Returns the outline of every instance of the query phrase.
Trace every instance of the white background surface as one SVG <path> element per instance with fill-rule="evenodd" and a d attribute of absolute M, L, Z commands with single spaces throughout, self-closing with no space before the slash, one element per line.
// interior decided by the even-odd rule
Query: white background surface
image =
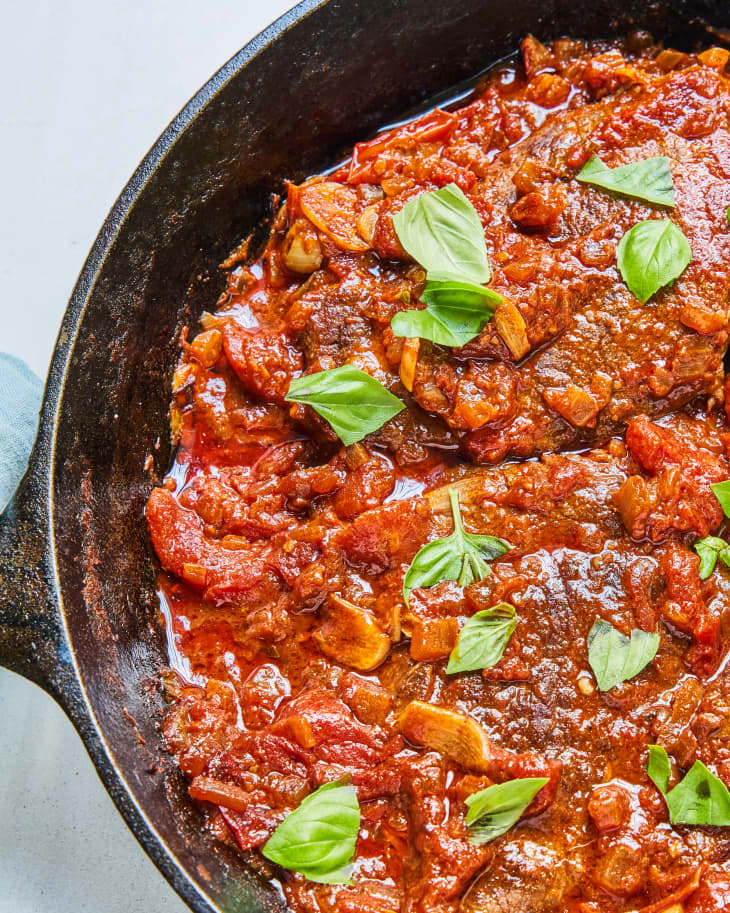
<path fill-rule="evenodd" d="M 38 374 L 45 376 L 60 319 L 80 268 L 105 215 L 136 166 L 168 122 L 214 71 L 259 31 L 292 5 L 288 0 L 136 0 L 72 0 L 19 3 L 3 0 L 0 40 L 0 272 L 0 349 L 23 357 Z M 40 689 L 0 669 L 0 913 L 183 913 L 187 909 L 164 881 L 125 826 L 100 783 L 82 745 L 65 716 Z"/>

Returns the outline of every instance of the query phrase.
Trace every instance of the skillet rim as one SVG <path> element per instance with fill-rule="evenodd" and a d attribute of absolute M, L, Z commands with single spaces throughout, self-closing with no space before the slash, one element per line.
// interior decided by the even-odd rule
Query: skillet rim
<path fill-rule="evenodd" d="M 134 796 L 115 760 L 98 721 L 73 652 L 62 602 L 54 524 L 54 485 L 57 436 L 66 384 L 77 339 L 89 301 L 109 255 L 129 216 L 146 188 L 182 136 L 226 86 L 259 55 L 320 7 L 326 6 L 333 0 L 302 0 L 253 37 L 206 81 L 159 134 L 113 203 L 83 263 L 61 320 L 48 370 L 39 417 L 38 432 L 24 476 L 14 497 L 0 515 L 0 558 L 9 576 L 31 562 L 36 564 L 38 578 L 31 597 L 44 604 L 29 626 L 42 628 L 41 636 L 49 639 L 31 659 L 13 654 L 13 644 L 0 646 L 1 665 L 28 678 L 52 696 L 71 720 L 108 794 L 133 835 L 172 888 L 194 913 L 220 913 L 221 908 L 208 897 L 168 846 Z M 0 624 L 6 623 L 5 613 L 0 611 Z M 18 614 L 31 621 L 19 605 Z"/>

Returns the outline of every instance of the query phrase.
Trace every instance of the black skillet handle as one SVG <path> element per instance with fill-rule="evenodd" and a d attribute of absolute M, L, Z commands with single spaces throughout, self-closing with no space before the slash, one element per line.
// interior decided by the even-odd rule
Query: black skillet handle
<path fill-rule="evenodd" d="M 24 676 L 42 687 L 63 704 L 62 696 L 74 679 L 72 662 L 66 646 L 65 633 L 58 600 L 49 522 L 49 457 L 47 445 L 42 436 L 35 445 L 28 469 L 14 497 L 0 517 L 0 665 Z"/>

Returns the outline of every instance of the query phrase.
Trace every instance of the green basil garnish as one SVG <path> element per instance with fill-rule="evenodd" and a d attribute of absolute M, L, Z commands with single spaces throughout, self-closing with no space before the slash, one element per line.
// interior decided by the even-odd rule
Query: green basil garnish
<path fill-rule="evenodd" d="M 459 347 L 467 343 L 481 332 L 502 300 L 495 292 L 482 286 L 453 280 L 439 281 L 429 280 L 421 296 L 427 307 L 421 311 L 413 309 L 395 314 L 391 322 L 391 328 L 396 336 L 424 338 L 441 345 Z"/>
<path fill-rule="evenodd" d="M 404 578 L 403 593 L 407 607 L 412 589 L 433 586 L 443 581 L 454 580 L 462 587 L 484 578 L 491 572 L 485 561 L 495 559 L 509 550 L 510 545 L 496 537 L 470 534 L 464 531 L 459 505 L 458 492 L 452 488 L 449 495 L 455 529 L 451 535 L 428 543 L 420 549 L 414 558 Z"/>
<path fill-rule="evenodd" d="M 655 657 L 660 641 L 660 635 L 636 629 L 632 630 L 630 638 L 625 636 L 608 622 L 599 618 L 593 626 L 588 636 L 588 658 L 600 691 L 607 691 L 615 686 L 636 676 Z"/>
<path fill-rule="evenodd" d="M 469 809 L 465 821 L 471 828 L 469 842 L 475 845 L 482 845 L 502 835 L 516 823 L 540 790 L 549 782 L 548 778 L 531 777 L 508 781 L 504 783 L 493 785 L 466 798 L 465 803 Z"/>
<path fill-rule="evenodd" d="M 719 502 L 726 517 L 730 517 L 730 479 L 719 483 L 711 484 L 711 488 L 716 497 Z"/>
<path fill-rule="evenodd" d="M 351 870 L 360 823 L 360 809 L 355 788 L 339 780 L 323 785 L 303 800 L 297 809 L 291 812 L 277 828 L 262 849 L 263 855 L 276 864 L 306 876 L 311 881 L 328 884 L 351 883 Z"/>
<path fill-rule="evenodd" d="M 511 604 L 504 602 L 487 609 L 480 611 L 467 620 L 459 635 L 456 646 L 451 653 L 446 670 L 447 674 L 478 670 L 492 667 L 501 659 L 508 643 L 518 624 L 515 608 Z"/>
<path fill-rule="evenodd" d="M 718 537 L 709 536 L 696 542 L 693 547 L 700 558 L 700 565 L 698 573 L 701 580 L 705 580 L 711 575 L 715 568 L 718 558 L 730 568 L 730 545 L 724 540 Z"/>
<path fill-rule="evenodd" d="M 662 746 L 651 745 L 649 749 L 649 758 L 647 766 L 647 773 L 664 797 L 667 805 L 671 824 L 730 826 L 730 793 L 723 781 L 709 771 L 701 761 L 696 761 L 681 781 L 673 789 L 667 790 L 671 771 L 668 755 Z"/>
<path fill-rule="evenodd" d="M 617 255 L 618 268 L 629 289 L 642 303 L 646 303 L 655 292 L 677 279 L 690 263 L 691 251 L 688 241 L 680 229 L 669 219 L 644 221 L 635 225 L 624 234 L 618 246 Z"/>
<path fill-rule="evenodd" d="M 696 542 L 693 547 L 700 558 L 699 578 L 703 580 L 708 578 L 715 569 L 718 558 L 730 568 L 730 545 L 720 537 L 708 536 Z M 718 501 L 726 517 L 730 517 L 730 479 L 719 483 L 715 483 L 710 486 Z"/>
<path fill-rule="evenodd" d="M 668 756 L 664 748 L 656 745 L 649 745 L 649 757 L 647 765 L 647 772 L 649 777 L 663 794 L 666 794 L 671 773 L 671 768 Z"/>
<path fill-rule="evenodd" d="M 401 245 L 426 271 L 428 276 L 481 285 L 489 281 L 491 274 L 486 252 L 484 230 L 476 210 L 457 185 L 452 183 L 439 190 L 426 192 L 409 201 L 393 218 L 394 227 Z"/>
<path fill-rule="evenodd" d="M 426 271 L 427 283 L 421 298 L 426 304 L 426 309 L 401 312 L 392 317 L 391 326 L 396 336 L 424 338 L 441 345 L 461 347 L 481 332 L 502 299 L 494 292 L 482 286 L 492 277 L 486 252 L 483 226 L 475 209 L 457 185 L 451 184 L 439 190 L 424 193 L 409 202 L 394 217 L 394 225 L 399 241 L 407 252 L 413 256 Z"/>
<path fill-rule="evenodd" d="M 345 445 L 351 445 L 383 426 L 386 422 L 405 408 L 404 404 L 373 377 L 352 365 L 348 364 L 337 368 L 303 376 L 292 380 L 286 396 L 287 401 L 310 405 L 322 418 L 327 421 Z"/>
<path fill-rule="evenodd" d="M 577 180 L 598 187 L 647 202 L 670 207 L 674 206 L 673 181 L 669 159 L 665 156 L 655 157 L 613 168 L 606 167 L 595 154 L 577 175 Z"/>

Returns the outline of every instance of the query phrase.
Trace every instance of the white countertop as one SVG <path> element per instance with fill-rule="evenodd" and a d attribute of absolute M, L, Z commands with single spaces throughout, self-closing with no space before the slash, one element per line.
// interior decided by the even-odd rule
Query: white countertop
<path fill-rule="evenodd" d="M 60 320 L 79 270 L 109 208 L 139 162 L 165 126 L 210 75 L 252 37 L 293 4 L 287 0 L 173 0 L 66 0 L 62 3 L 40 0 L 32 4 L 6 4 L 0 36 L 0 76 L 5 87 L 0 118 L 0 349 L 22 357 L 38 374 L 45 376 Z M 0 669 L 0 913 L 184 913 L 185 907 L 137 844 L 102 787 L 78 737 L 60 709 L 38 687 Z"/>

